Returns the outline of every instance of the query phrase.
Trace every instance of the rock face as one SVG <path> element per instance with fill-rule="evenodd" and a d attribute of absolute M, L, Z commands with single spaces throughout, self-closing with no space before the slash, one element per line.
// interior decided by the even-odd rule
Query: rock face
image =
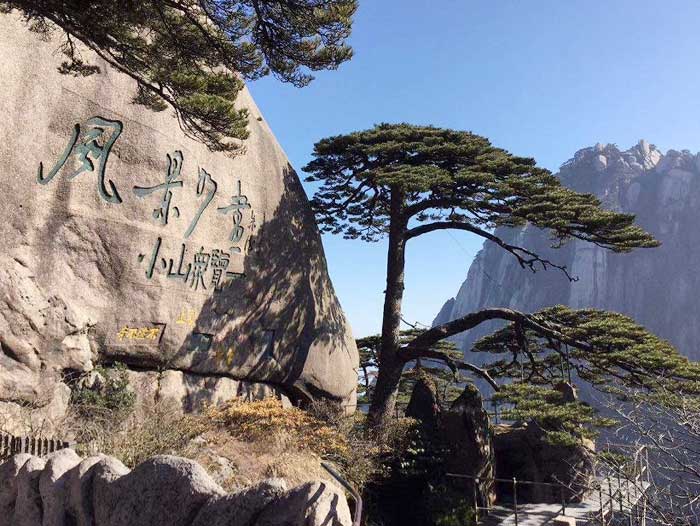
<path fill-rule="evenodd" d="M 515 478 L 521 481 L 528 481 L 556 485 L 552 486 L 537 484 L 522 484 L 517 487 L 517 497 L 519 502 L 550 503 L 561 503 L 563 497 L 568 502 L 580 502 L 592 485 L 593 471 L 592 455 L 594 446 L 590 441 L 576 446 L 554 445 L 547 442 L 541 428 L 533 422 L 520 425 L 508 426 L 496 426 L 494 436 L 494 447 L 497 478 L 508 480 Z M 499 500 L 512 498 L 512 484 L 500 483 L 496 485 Z"/>
<path fill-rule="evenodd" d="M 546 236 L 532 227 L 500 232 L 506 239 L 543 252 L 555 262 L 566 264 L 578 281 L 571 284 L 561 272 L 553 271 L 533 273 L 520 268 L 514 258 L 487 241 L 472 263 L 466 279 L 455 298 L 449 299 L 433 323 L 440 324 L 484 307 L 508 307 L 530 311 L 557 304 L 568 305 L 575 308 L 594 307 L 617 311 L 629 315 L 659 336 L 668 340 L 690 359 L 700 360 L 700 300 L 696 292 L 700 286 L 700 230 L 697 226 L 700 215 L 700 154 L 670 150 L 664 156 L 652 145 L 642 141 L 625 152 L 612 145 L 599 145 L 581 150 L 560 168 L 559 176 L 564 184 L 579 191 L 595 193 L 607 208 L 635 214 L 638 223 L 663 243 L 659 248 L 638 250 L 628 254 L 613 254 L 588 243 L 575 241 L 558 250 L 551 250 Z M 495 324 L 484 325 L 457 336 L 459 346 L 467 351 L 476 339 L 493 331 Z"/>
<path fill-rule="evenodd" d="M 495 464 L 493 442 L 493 431 L 479 392 L 473 385 L 467 384 L 463 392 L 452 404 L 449 410 L 441 413 L 441 434 L 449 451 L 446 457 L 446 470 L 450 473 L 461 474 L 477 478 L 451 478 L 450 484 L 461 489 L 464 495 L 475 497 L 480 506 L 487 507 L 494 504 L 496 496 L 494 483 L 495 473 Z"/>
<path fill-rule="evenodd" d="M 11 526 L 41 526 L 110 526 L 133 525 L 162 526 L 264 526 L 278 525 L 331 526 L 350 526 L 352 522 L 348 505 L 344 495 L 325 483 L 313 482 L 288 490 L 284 480 L 270 479 L 236 493 L 226 494 L 196 462 L 174 456 L 157 456 L 130 470 L 113 457 L 103 456 L 88 458 L 76 465 L 79 457 L 64 450 L 47 461 L 28 455 L 16 455 L 0 466 L 3 485 L 0 489 L 0 502 L 5 513 L 0 518 L 0 524 Z"/>
<path fill-rule="evenodd" d="M 0 57 L 4 66 L 0 82 L 0 190 L 5 199 L 0 215 L 0 236 L 4 249 L 0 257 L 0 397 L 5 401 L 28 401 L 60 415 L 67 396 L 59 380 L 66 371 L 89 371 L 97 361 L 121 361 L 141 373 L 153 392 L 167 395 L 170 389 L 187 405 L 214 392 L 255 396 L 263 392 L 285 393 L 292 398 L 322 396 L 353 404 L 358 356 L 351 333 L 329 280 L 320 237 L 300 182 L 247 91 L 240 93 L 240 104 L 250 109 L 250 137 L 245 143 L 246 153 L 232 158 L 212 151 L 184 134 L 171 110 L 156 113 L 133 103 L 136 83 L 84 49 L 83 57 L 101 68 L 99 74 L 78 78 L 60 74 L 59 40 L 43 42 L 14 14 L 0 15 Z"/>
<path fill-rule="evenodd" d="M 408 405 L 405 411 L 405 416 L 415 419 L 420 422 L 421 426 L 427 433 L 432 434 L 436 432 L 438 428 L 440 416 L 440 407 L 438 401 L 437 388 L 433 379 L 426 375 L 421 375 L 415 383 Z"/>

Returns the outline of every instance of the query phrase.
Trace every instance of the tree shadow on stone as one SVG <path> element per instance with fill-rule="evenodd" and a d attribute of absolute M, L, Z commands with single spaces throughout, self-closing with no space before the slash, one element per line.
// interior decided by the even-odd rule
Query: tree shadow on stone
<path fill-rule="evenodd" d="M 190 361 L 192 371 L 214 371 L 218 374 L 240 380 L 274 384 L 296 401 L 314 396 L 339 397 L 323 388 L 329 378 L 318 378 L 306 372 L 309 360 L 327 360 L 321 368 L 329 370 L 337 361 L 336 353 L 348 353 L 339 363 L 352 363 L 352 350 L 346 342 L 347 327 L 329 278 L 319 232 L 299 180 L 289 164 L 283 174 L 284 187 L 279 203 L 271 217 L 261 218 L 262 225 L 251 237 L 244 265 L 244 277 L 230 280 L 207 300 L 198 316 L 195 330 L 171 359 L 179 362 Z M 202 333 L 211 338 L 210 349 L 200 349 Z"/>

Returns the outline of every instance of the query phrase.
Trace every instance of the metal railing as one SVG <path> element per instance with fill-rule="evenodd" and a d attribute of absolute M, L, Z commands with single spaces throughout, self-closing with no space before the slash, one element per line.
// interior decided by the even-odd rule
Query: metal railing
<path fill-rule="evenodd" d="M 567 516 L 567 506 L 571 511 L 574 501 L 570 501 L 571 487 L 561 483 L 541 482 L 490 477 L 481 477 L 463 474 L 447 473 L 445 476 L 473 480 L 473 506 L 477 521 L 495 511 L 512 511 L 515 524 L 517 526 L 522 515 L 533 517 L 540 516 L 545 518 L 540 525 L 546 525 L 559 515 Z M 636 448 L 632 457 L 623 464 L 607 466 L 603 473 L 598 473 L 595 483 L 580 488 L 576 493 L 582 495 L 597 496 L 597 509 L 593 507 L 586 523 L 601 526 L 612 524 L 618 515 L 627 516 L 629 525 L 646 523 L 646 486 L 648 475 L 648 451 L 646 446 L 633 446 L 613 444 L 607 446 L 622 449 Z M 527 485 L 531 485 L 559 489 L 559 503 L 549 502 L 560 507 L 542 512 L 534 511 L 531 507 L 527 509 L 522 506 L 533 504 L 531 502 L 523 503 L 518 501 L 519 492 L 518 488 Z M 502 500 L 493 505 L 486 499 L 485 505 L 480 502 L 479 489 L 482 483 L 507 484 L 512 492 L 512 502 Z M 577 505 L 582 503 L 576 500 Z"/>
<path fill-rule="evenodd" d="M 527 485 L 544 486 L 549 487 L 558 488 L 560 493 L 560 508 L 554 512 L 549 512 L 540 514 L 548 519 L 542 524 L 545 524 L 556 515 L 566 515 L 567 500 L 566 493 L 570 488 L 562 484 L 521 480 L 516 479 L 518 478 L 507 479 L 491 477 L 480 477 L 464 474 L 446 473 L 446 476 L 456 478 L 466 478 L 474 481 L 473 488 L 473 503 L 477 523 L 480 519 L 480 512 L 485 512 L 486 515 L 495 510 L 500 509 L 495 506 L 492 506 L 487 502 L 485 506 L 479 505 L 479 499 L 477 487 L 482 483 L 498 483 L 511 485 L 513 498 L 512 507 L 516 526 L 518 526 L 520 513 L 518 501 L 518 486 Z M 501 501 L 499 508 L 506 508 L 510 508 Z M 538 515 L 539 513 L 528 511 L 529 516 Z"/>
<path fill-rule="evenodd" d="M 20 437 L 5 433 L 0 432 L 0 460 L 8 458 L 16 454 L 22 453 L 26 453 L 38 456 L 42 456 L 66 448 L 72 447 L 72 443 L 64 440 L 40 437 Z"/>
<path fill-rule="evenodd" d="M 596 487 L 599 504 L 599 508 L 596 519 L 596 524 L 606 526 L 614 521 L 616 514 L 627 515 L 630 523 L 641 524 L 646 524 L 646 492 L 650 474 L 649 467 L 648 448 L 643 445 L 636 447 L 631 464 L 633 469 L 632 473 L 627 472 L 623 473 L 623 465 L 609 466 L 606 474 L 600 480 Z M 611 444 L 614 448 L 628 449 L 634 446 Z M 640 510 L 640 500 L 642 509 Z"/>
<path fill-rule="evenodd" d="M 321 462 L 322 467 L 332 475 L 352 496 L 355 502 L 355 508 L 354 513 L 353 526 L 360 526 L 362 517 L 363 503 L 362 497 L 355 487 L 346 480 L 333 466 L 326 462 Z"/>

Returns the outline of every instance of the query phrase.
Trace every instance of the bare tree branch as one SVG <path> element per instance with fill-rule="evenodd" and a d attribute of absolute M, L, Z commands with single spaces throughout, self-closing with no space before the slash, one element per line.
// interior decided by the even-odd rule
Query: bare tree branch
<path fill-rule="evenodd" d="M 579 279 L 571 275 L 565 265 L 560 265 L 548 260 L 529 250 L 518 246 L 509 244 L 497 236 L 485 230 L 475 226 L 469 223 L 456 221 L 441 221 L 417 226 L 408 230 L 405 237 L 407 240 L 433 231 L 451 229 L 468 231 L 495 243 L 515 257 L 522 268 L 528 268 L 533 272 L 537 272 L 537 266 L 541 265 L 542 269 L 545 270 L 550 267 L 555 268 L 563 272 L 569 281 L 575 282 Z"/>

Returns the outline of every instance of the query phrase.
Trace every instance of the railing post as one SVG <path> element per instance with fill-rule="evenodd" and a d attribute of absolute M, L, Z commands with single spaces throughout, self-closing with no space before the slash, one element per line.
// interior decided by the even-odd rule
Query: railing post
<path fill-rule="evenodd" d="M 518 514 L 517 493 L 517 480 L 514 476 L 513 479 L 513 492 L 514 508 L 515 526 L 518 526 Z"/>
<path fill-rule="evenodd" d="M 623 505 L 623 495 L 621 489 L 621 468 L 619 465 L 617 469 L 618 490 L 619 500 L 619 504 L 620 512 L 624 514 Z"/>
<path fill-rule="evenodd" d="M 560 494 L 562 505 L 562 515 L 566 516 L 566 501 L 564 493 L 564 487 L 560 485 Z"/>
<path fill-rule="evenodd" d="M 626 478 L 626 492 L 627 496 L 628 518 L 629 518 L 628 522 L 628 526 L 633 526 L 633 510 L 636 506 L 636 501 L 633 505 L 632 496 L 630 490 L 630 484 L 629 475 Z M 636 488 L 636 482 L 634 482 L 632 486 Z"/>
<path fill-rule="evenodd" d="M 478 504 L 477 487 L 479 483 L 479 478 L 477 477 L 474 481 L 473 489 L 474 507 L 475 513 L 475 517 L 478 524 L 479 518 L 479 508 Z"/>

